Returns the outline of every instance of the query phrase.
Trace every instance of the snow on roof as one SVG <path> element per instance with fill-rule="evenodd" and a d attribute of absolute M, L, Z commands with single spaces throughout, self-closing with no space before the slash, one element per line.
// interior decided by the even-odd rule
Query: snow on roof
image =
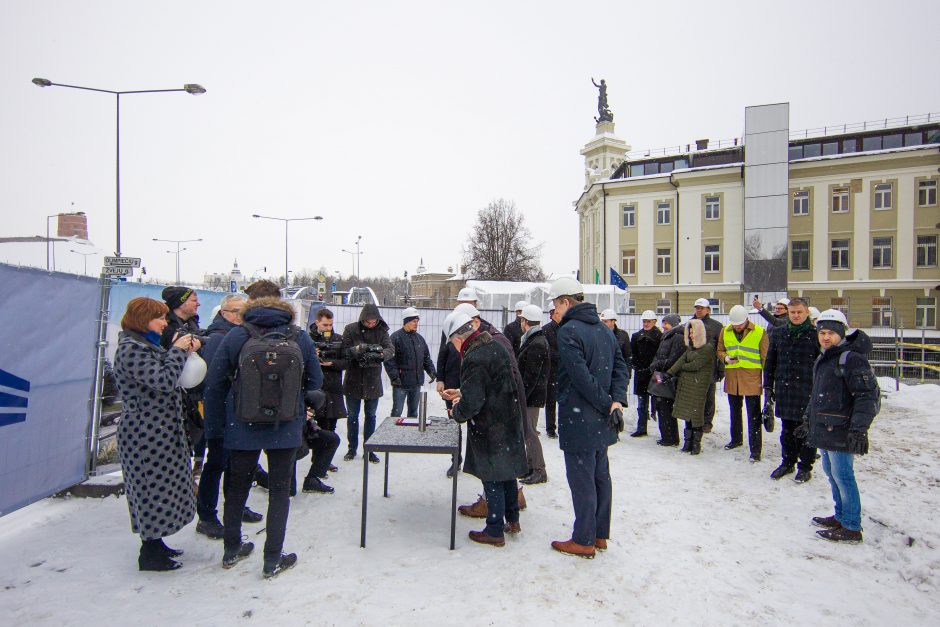
<path fill-rule="evenodd" d="M 861 151 L 850 153 L 842 153 L 838 154 L 804 158 L 791 160 L 790 163 L 803 163 L 851 157 L 877 155 L 906 152 L 927 149 L 935 149 L 940 148 L 940 144 L 936 143 L 924 144 L 920 145 L 868 151 Z"/>

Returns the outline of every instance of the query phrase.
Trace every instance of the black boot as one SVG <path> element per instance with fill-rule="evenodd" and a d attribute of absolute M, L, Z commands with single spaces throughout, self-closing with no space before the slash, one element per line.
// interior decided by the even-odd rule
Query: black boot
<path fill-rule="evenodd" d="M 253 479 L 254 485 L 267 489 L 268 487 L 268 473 L 258 464 L 254 472 Z"/>
<path fill-rule="evenodd" d="M 159 544 L 161 549 L 168 557 L 173 558 L 182 556 L 184 553 L 184 551 L 179 549 L 174 549 L 166 545 L 162 539 L 156 540 Z"/>
<path fill-rule="evenodd" d="M 140 571 L 155 571 L 159 572 L 168 571 L 179 569 L 183 564 L 173 559 L 165 552 L 163 542 L 159 540 L 142 540 L 138 563 Z"/>
<path fill-rule="evenodd" d="M 285 570 L 292 568 L 297 563 L 297 555 L 293 553 L 285 554 L 282 553 L 279 557 L 271 559 L 265 558 L 263 569 L 263 578 L 268 579 L 275 577 Z"/>
<path fill-rule="evenodd" d="M 690 451 L 691 455 L 697 455 L 701 453 L 701 443 L 703 435 L 703 428 L 702 427 L 698 428 L 692 428 L 692 446 Z"/>
<path fill-rule="evenodd" d="M 692 451 L 693 433 L 693 429 L 686 427 L 683 432 L 684 438 L 683 446 L 679 449 L 681 453 L 682 452 L 690 453 Z"/>

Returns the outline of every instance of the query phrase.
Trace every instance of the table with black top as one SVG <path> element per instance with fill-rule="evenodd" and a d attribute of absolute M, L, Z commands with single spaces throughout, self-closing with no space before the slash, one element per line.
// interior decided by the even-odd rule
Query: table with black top
<path fill-rule="evenodd" d="M 384 420 L 364 444 L 361 537 L 361 548 L 366 546 L 367 507 L 369 463 L 369 453 L 385 453 L 384 484 L 384 496 L 388 498 L 389 453 L 451 454 L 455 469 L 460 447 L 459 425 L 449 418 L 429 417 L 426 430 L 422 432 L 417 426 L 396 425 L 397 417 L 389 417 Z M 450 541 L 450 550 L 455 549 L 456 504 L 457 494 L 457 477 L 459 473 L 455 472 L 453 477 L 452 490 Z"/>

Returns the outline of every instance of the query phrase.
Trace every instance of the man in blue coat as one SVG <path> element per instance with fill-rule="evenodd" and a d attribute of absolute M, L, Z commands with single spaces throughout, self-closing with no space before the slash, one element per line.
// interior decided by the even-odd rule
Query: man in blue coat
<path fill-rule="evenodd" d="M 557 383 L 559 442 L 565 457 L 566 472 L 575 512 L 575 521 L 571 539 L 566 541 L 552 541 L 552 548 L 566 554 L 591 559 L 597 550 L 606 550 L 611 520 L 612 490 L 607 449 L 617 441 L 617 429 L 610 417 L 616 409 L 622 413 L 626 400 L 628 368 L 612 331 L 602 324 L 594 304 L 583 302 L 583 287 L 575 279 L 564 277 L 552 283 L 549 296 L 563 315 L 557 335 L 559 362 Z"/>
<path fill-rule="evenodd" d="M 230 451 L 229 484 L 223 512 L 224 544 L 223 567 L 230 568 L 251 553 L 254 544 L 241 541 L 242 512 L 246 502 L 251 481 L 261 450 L 265 451 L 268 461 L 269 476 L 268 481 L 269 497 L 263 572 L 265 578 L 273 577 L 296 563 L 297 555 L 282 553 L 290 502 L 289 492 L 293 474 L 296 451 L 301 444 L 306 411 L 304 401 L 305 394 L 320 389 L 323 379 L 314 343 L 307 334 L 293 326 L 294 311 L 289 304 L 276 297 L 266 297 L 250 301 L 243 314 L 243 325 L 230 330 L 220 344 L 207 373 L 204 397 L 207 438 L 223 438 L 225 448 Z M 239 355 L 250 336 L 246 324 L 263 334 L 275 332 L 287 335 L 299 346 L 303 359 L 303 376 L 292 418 L 271 424 L 245 422 L 236 416 L 233 383 L 239 373 Z"/>

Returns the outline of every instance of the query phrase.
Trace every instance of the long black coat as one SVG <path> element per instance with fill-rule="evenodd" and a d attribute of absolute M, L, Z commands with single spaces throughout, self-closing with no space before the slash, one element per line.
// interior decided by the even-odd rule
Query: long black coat
<path fill-rule="evenodd" d="M 518 353 L 520 346 L 523 333 L 521 326 L 521 323 L 518 317 L 515 320 L 506 325 L 503 331 L 503 335 L 507 337 L 511 342 L 514 353 Z"/>
<path fill-rule="evenodd" d="M 438 380 L 443 383 L 446 389 L 454 389 L 459 387 L 460 375 L 460 355 L 442 331 L 436 366 L 436 372 Z"/>
<path fill-rule="evenodd" d="M 525 473 L 528 469 L 523 433 L 523 421 L 514 383 L 510 359 L 505 349 L 497 344 L 487 332 L 481 332 L 469 337 L 464 348 L 460 376 L 461 399 L 453 408 L 452 416 L 459 423 L 468 423 L 468 440 L 464 471 L 477 477 L 482 481 L 508 481 Z"/>
<path fill-rule="evenodd" d="M 355 353 L 359 345 L 379 345 L 383 347 L 382 357 L 384 361 L 394 357 L 394 350 L 388 332 L 388 325 L 381 317 L 378 308 L 374 305 L 368 304 L 363 307 L 358 321 L 346 325 L 343 334 L 343 347 L 350 359 L 344 383 L 344 394 L 352 398 L 368 400 L 380 398 L 383 394 L 381 377 L 382 369 L 381 362 L 364 365 L 355 359 Z M 366 328 L 362 322 L 368 319 L 378 319 L 378 324 L 372 329 Z"/>
<path fill-rule="evenodd" d="M 763 370 L 763 387 L 773 389 L 775 401 L 775 415 L 782 420 L 801 421 L 812 391 L 813 382 L 812 371 L 814 363 L 820 352 L 817 335 L 811 324 L 797 329 L 792 329 L 788 326 L 772 327 L 770 334 L 768 348 Z"/>
<path fill-rule="evenodd" d="M 808 413 L 809 423 L 808 446 L 839 452 L 851 452 L 847 445 L 847 438 L 850 431 L 866 433 L 877 412 L 880 389 L 865 355 L 872 349 L 870 339 L 862 331 L 856 331 L 841 344 L 825 351 L 817 358 L 813 370 L 813 389 Z M 850 352 L 845 365 L 839 366 L 839 356 L 845 352 Z"/>
<path fill-rule="evenodd" d="M 681 356 L 685 353 L 686 349 L 683 335 L 684 325 L 678 325 L 665 332 L 662 337 L 654 358 L 650 366 L 651 372 L 667 372 Z"/>
<path fill-rule="evenodd" d="M 323 383 L 322 390 L 326 395 L 327 401 L 323 417 L 330 420 L 348 417 L 343 394 L 342 372 L 348 367 L 349 362 L 342 354 L 343 337 L 335 332 L 328 337 L 318 331 L 315 324 L 311 324 L 309 331 L 310 338 L 317 344 L 328 343 L 331 356 L 327 360 L 331 365 L 324 365 L 321 360 L 321 369 L 323 374 Z M 333 357 L 332 353 L 338 353 L 341 357 Z M 321 348 L 321 359 L 323 351 Z"/>
<path fill-rule="evenodd" d="M 634 394 L 648 394 L 648 387 L 652 372 L 650 368 L 655 357 L 663 335 L 662 331 L 657 326 L 648 331 L 641 329 L 633 334 L 630 340 L 632 360 L 632 367 L 635 373 L 634 380 Z"/>
<path fill-rule="evenodd" d="M 550 351 L 548 342 L 543 329 L 537 329 L 521 345 L 517 356 L 518 366 L 523 380 L 527 407 L 544 407 L 546 402 L 548 377 L 550 372 Z"/>
<path fill-rule="evenodd" d="M 629 386 L 630 379 L 632 378 L 632 348 L 630 340 L 630 336 L 626 331 L 615 326 L 613 331 L 622 355 L 627 366 L 627 385 Z"/>
<path fill-rule="evenodd" d="M 550 362 L 551 368 L 549 378 L 550 385 L 554 385 L 557 374 L 558 366 L 558 354 L 557 333 L 559 326 L 553 319 L 542 326 L 546 340 L 548 341 L 550 353 Z"/>
<path fill-rule="evenodd" d="M 395 353 L 392 358 L 383 363 L 390 380 L 394 382 L 398 381 L 402 387 L 421 386 L 424 382 L 425 371 L 432 380 L 436 377 L 435 369 L 430 357 L 429 349 L 425 340 L 417 331 L 408 332 L 403 329 L 393 332 L 390 338 Z"/>
<path fill-rule="evenodd" d="M 716 354 L 713 371 L 713 380 L 717 381 L 725 377 L 725 373 L 724 361 L 717 359 L 717 354 L 718 342 L 724 331 L 724 326 L 718 321 L 711 318 L 707 313 L 701 320 L 705 326 L 707 342 L 715 348 Z"/>

